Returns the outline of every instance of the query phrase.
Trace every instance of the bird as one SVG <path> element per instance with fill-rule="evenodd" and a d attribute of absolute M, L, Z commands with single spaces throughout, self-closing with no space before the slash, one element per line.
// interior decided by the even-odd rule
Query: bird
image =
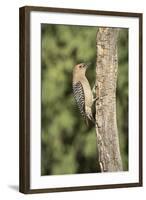
<path fill-rule="evenodd" d="M 80 112 L 85 121 L 88 126 L 89 122 L 90 121 L 91 121 L 95 124 L 96 124 L 95 120 L 93 116 L 92 110 L 92 106 L 96 98 L 93 98 L 93 94 L 88 80 L 86 77 L 86 71 L 89 65 L 89 64 L 84 63 L 80 63 L 80 64 L 75 65 L 73 69 L 73 82 L 72 80 L 73 94 Z"/>

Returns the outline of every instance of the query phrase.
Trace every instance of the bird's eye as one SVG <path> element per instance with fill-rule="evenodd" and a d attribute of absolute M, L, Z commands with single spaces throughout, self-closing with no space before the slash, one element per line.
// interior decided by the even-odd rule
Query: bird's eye
<path fill-rule="evenodd" d="M 82 65 L 79 65 L 79 68 L 82 68 Z"/>

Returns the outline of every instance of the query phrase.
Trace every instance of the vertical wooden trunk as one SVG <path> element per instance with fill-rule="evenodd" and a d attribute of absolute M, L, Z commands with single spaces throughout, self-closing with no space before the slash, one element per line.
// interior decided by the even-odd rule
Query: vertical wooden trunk
<path fill-rule="evenodd" d="M 117 46 L 118 28 L 99 28 L 97 35 L 97 52 L 96 75 L 96 94 L 99 99 L 96 103 L 96 121 L 98 125 L 96 127 L 97 141 L 97 145 L 99 157 L 99 163 L 101 172 L 106 172 L 121 171 L 123 170 L 122 165 L 121 155 L 120 154 L 119 141 L 117 125 L 116 112 L 116 87 L 117 77 L 118 63 Z"/>

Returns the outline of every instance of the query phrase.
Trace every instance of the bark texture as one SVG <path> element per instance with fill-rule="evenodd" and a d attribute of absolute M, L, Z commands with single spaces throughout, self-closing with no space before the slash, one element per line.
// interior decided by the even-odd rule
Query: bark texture
<path fill-rule="evenodd" d="M 123 170 L 122 165 L 121 155 L 120 154 L 119 141 L 117 125 L 116 112 L 116 86 L 117 78 L 118 62 L 117 47 L 118 29 L 114 28 L 99 28 L 96 39 L 97 51 L 96 75 L 96 96 L 100 98 L 96 103 L 96 121 L 98 126 L 96 126 L 97 141 L 97 145 L 99 157 L 99 163 L 101 172 L 108 172 L 121 171 Z"/>

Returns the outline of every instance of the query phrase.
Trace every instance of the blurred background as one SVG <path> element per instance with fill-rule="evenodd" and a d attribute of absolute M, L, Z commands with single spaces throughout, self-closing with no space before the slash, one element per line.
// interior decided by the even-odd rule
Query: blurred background
<path fill-rule="evenodd" d="M 80 114 L 76 105 L 76 103 L 73 97 L 72 88 L 72 70 L 74 65 L 81 62 L 92 62 L 91 66 L 88 69 L 87 76 L 92 88 L 95 80 L 96 52 L 96 41 L 97 27 L 60 25 L 42 24 L 41 31 L 42 55 L 41 85 L 42 89 L 41 94 L 41 175 L 53 175 L 79 173 L 92 173 L 97 172 L 97 158 L 96 135 L 94 126 L 87 127 Z M 128 29 L 120 29 L 118 43 L 119 68 L 118 72 L 117 93 L 117 119 L 120 142 L 120 148 L 123 162 L 124 170 L 128 170 Z"/>

